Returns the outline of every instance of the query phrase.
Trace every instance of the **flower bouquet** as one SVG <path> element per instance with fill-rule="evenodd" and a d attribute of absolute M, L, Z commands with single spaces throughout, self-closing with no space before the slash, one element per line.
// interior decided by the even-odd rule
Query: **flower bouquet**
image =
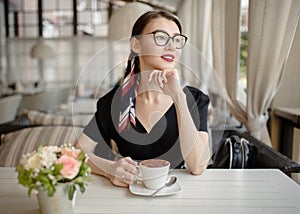
<path fill-rule="evenodd" d="M 37 151 L 24 155 L 20 161 L 20 164 L 16 168 L 19 183 L 28 188 L 28 196 L 30 196 L 32 191 L 40 189 L 46 192 L 49 197 L 52 197 L 55 193 L 58 186 L 62 184 L 68 184 L 67 191 L 69 200 L 73 199 L 76 188 L 77 185 L 82 193 L 85 191 L 85 185 L 87 181 L 91 180 L 91 168 L 87 164 L 87 157 L 83 150 L 76 149 L 67 144 L 61 147 L 53 146 L 40 146 Z"/>

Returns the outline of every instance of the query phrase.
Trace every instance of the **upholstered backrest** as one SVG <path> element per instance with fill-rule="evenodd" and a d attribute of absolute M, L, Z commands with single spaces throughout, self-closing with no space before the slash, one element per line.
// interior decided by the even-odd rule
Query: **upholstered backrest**
<path fill-rule="evenodd" d="M 0 167 L 13 167 L 18 165 L 19 161 L 23 155 L 27 153 L 32 152 L 38 148 L 40 144 L 47 145 L 58 145 L 71 144 L 73 146 L 83 129 L 82 127 L 64 126 L 40 126 L 38 127 L 34 127 L 26 128 L 13 132 L 7 134 L 1 135 L 0 156 Z"/>
<path fill-rule="evenodd" d="M 16 116 L 22 99 L 22 95 L 11 95 L 13 96 L 8 96 L 0 99 L 0 124 L 12 121 L 14 120 Z"/>
<path fill-rule="evenodd" d="M 68 88 L 57 88 L 59 89 L 54 89 L 36 94 L 32 95 L 23 96 L 22 103 L 21 101 L 19 112 L 18 114 L 23 114 L 24 110 L 27 109 L 37 110 L 45 112 L 54 111 L 58 109 L 60 105 L 61 104 L 67 102 L 70 93 L 70 89 Z"/>
<path fill-rule="evenodd" d="M 26 110 L 25 109 L 24 114 L 28 119 L 31 125 L 59 125 L 72 126 L 85 127 L 89 122 L 93 116 L 93 114 L 73 115 L 59 115 L 47 113 L 42 112 L 34 110 Z"/>

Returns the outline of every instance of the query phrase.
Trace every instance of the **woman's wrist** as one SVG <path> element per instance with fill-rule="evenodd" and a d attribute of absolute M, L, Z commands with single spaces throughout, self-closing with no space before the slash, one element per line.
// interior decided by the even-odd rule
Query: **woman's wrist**
<path fill-rule="evenodd" d="M 111 179 L 113 175 L 113 166 L 115 163 L 114 161 L 104 160 L 106 161 L 105 166 L 105 170 L 103 170 L 105 174 L 104 175 L 106 178 Z"/>
<path fill-rule="evenodd" d="M 89 166 L 92 168 L 92 172 L 95 174 L 103 176 L 110 179 L 112 175 L 112 166 L 114 162 L 109 160 L 100 158 L 92 154 L 89 159 L 88 162 L 89 162 Z"/>
<path fill-rule="evenodd" d="M 172 98 L 175 104 L 176 103 L 177 104 L 181 102 L 182 101 L 186 100 L 186 95 L 183 91 L 179 91 L 179 92 L 175 94 Z"/>

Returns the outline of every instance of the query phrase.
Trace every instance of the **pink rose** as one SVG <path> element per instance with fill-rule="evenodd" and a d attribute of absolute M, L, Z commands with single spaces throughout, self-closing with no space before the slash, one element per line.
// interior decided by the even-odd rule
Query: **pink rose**
<path fill-rule="evenodd" d="M 63 163 L 63 167 L 60 171 L 60 172 L 64 178 L 71 179 L 73 179 L 78 174 L 80 167 L 81 162 L 79 161 L 78 161 L 72 157 L 66 156 L 61 156 L 57 161 L 57 163 Z"/>
<path fill-rule="evenodd" d="M 62 156 L 67 156 L 72 157 L 76 159 L 78 159 L 79 156 L 81 152 L 81 150 L 77 149 L 66 148 L 62 148 L 61 153 Z"/>

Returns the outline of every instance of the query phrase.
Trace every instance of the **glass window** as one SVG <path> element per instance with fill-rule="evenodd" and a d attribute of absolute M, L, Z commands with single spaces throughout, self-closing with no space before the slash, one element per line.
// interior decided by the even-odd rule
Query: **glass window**
<path fill-rule="evenodd" d="M 71 37 L 73 34 L 73 26 L 72 26 L 68 25 L 70 26 L 65 26 L 57 28 L 59 29 L 59 33 L 61 37 Z"/>
<path fill-rule="evenodd" d="M 17 14 L 18 20 L 18 25 L 20 25 L 24 24 L 24 20 L 23 22 L 24 18 L 24 13 L 20 12 Z M 16 14 L 13 14 L 13 18 L 15 15 Z"/>
<path fill-rule="evenodd" d="M 37 11 L 38 9 L 38 1 L 34 0 L 23 0 L 23 8 L 21 8 L 25 11 Z"/>
<path fill-rule="evenodd" d="M 23 30 L 25 36 L 26 34 L 26 37 L 38 37 L 38 29 L 35 27 L 24 27 Z"/>
<path fill-rule="evenodd" d="M 64 1 L 59 1 L 59 5 L 58 8 L 62 10 L 65 9 L 72 9 L 73 7 L 73 1 L 71 0 L 62 0 Z"/>
<path fill-rule="evenodd" d="M 49 38 L 70 37 L 74 36 L 74 28 L 76 28 L 79 35 L 87 34 L 91 36 L 98 36 L 105 37 L 107 36 L 108 20 L 108 13 L 109 1 L 90 0 L 77 0 L 77 5 L 75 5 L 77 12 L 77 19 L 74 20 L 73 7 L 73 0 L 42 0 L 42 17 L 43 37 Z M 8 25 L 9 37 L 30 38 L 34 38 L 39 36 L 34 32 L 38 32 L 39 23 L 38 14 L 38 0 L 8 0 L 9 6 L 10 4 L 8 18 L 9 16 Z M 77 20 L 77 23 L 73 22 Z"/>
<path fill-rule="evenodd" d="M 36 24 L 38 23 L 37 18 L 37 14 L 32 14 L 28 13 L 26 14 L 25 12 L 24 17 L 23 19 L 24 23 L 29 24 Z"/>
<path fill-rule="evenodd" d="M 56 1 L 54 0 L 46 0 L 44 1 L 43 2 L 43 10 L 55 10 L 56 6 Z"/>
<path fill-rule="evenodd" d="M 10 5 L 14 6 L 12 7 L 14 8 L 12 9 L 17 11 L 22 9 L 22 5 L 23 1 L 21 0 L 9 0 Z"/>
<path fill-rule="evenodd" d="M 87 12 L 82 12 L 78 13 L 78 23 L 89 23 L 91 20 L 91 12 L 89 11 L 85 11 Z"/>
<path fill-rule="evenodd" d="M 248 4 L 249 4 L 248 0 L 241 0 L 241 26 L 240 31 L 241 35 L 240 42 L 240 79 L 239 83 L 241 88 L 243 88 L 246 92 L 247 84 L 247 62 L 248 42 Z"/>
<path fill-rule="evenodd" d="M 101 26 L 96 26 L 95 29 L 95 36 L 102 37 L 106 37 L 108 34 L 108 25 L 99 25 Z"/>
<path fill-rule="evenodd" d="M 14 22 L 14 14 L 11 10 L 8 15 L 8 19 L 11 26 Z"/>

